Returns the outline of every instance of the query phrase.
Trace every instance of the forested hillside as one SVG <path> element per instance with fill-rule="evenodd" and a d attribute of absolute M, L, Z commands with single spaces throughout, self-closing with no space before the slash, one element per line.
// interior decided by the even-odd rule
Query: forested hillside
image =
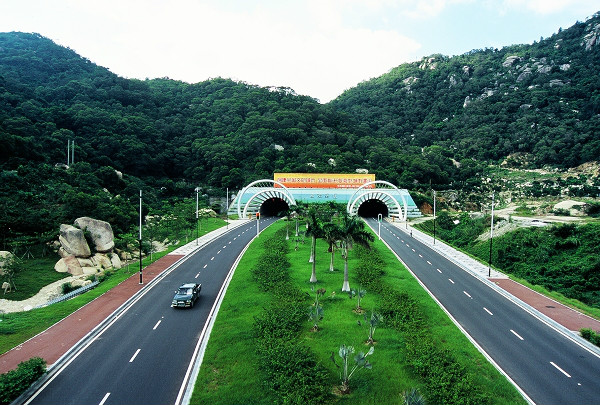
<path fill-rule="evenodd" d="M 567 168 L 597 159 L 600 154 L 600 14 L 595 17 L 533 44 L 508 46 L 501 49 L 474 50 L 463 55 L 452 57 L 433 55 L 414 63 L 401 65 L 382 76 L 362 83 L 347 91 L 331 103 L 336 109 L 348 112 L 359 122 L 368 126 L 373 138 L 396 138 L 400 144 L 423 147 L 439 146 L 444 154 L 458 160 L 465 157 L 500 162 L 511 156 L 507 163 L 536 167 L 546 165 Z M 449 179 L 437 178 L 442 183 Z"/>
<path fill-rule="evenodd" d="M 70 222 L 77 216 L 90 215 L 125 228 L 133 221 L 139 188 L 145 190 L 145 204 L 156 206 L 174 199 L 193 196 L 195 187 L 201 186 L 207 195 L 225 195 L 225 188 L 236 190 L 255 179 L 271 177 L 274 171 L 324 172 L 350 172 L 366 168 L 379 178 L 410 189 L 425 187 L 467 189 L 479 186 L 481 176 L 489 163 L 507 161 L 527 167 L 571 167 L 600 157 L 600 17 L 595 17 L 534 44 L 473 51 L 453 58 L 438 55 L 392 69 L 388 74 L 360 84 L 325 106 L 288 88 L 266 88 L 221 78 L 190 84 L 168 79 L 136 80 L 120 77 L 40 35 L 23 33 L 0 33 L 0 205 L 2 238 L 18 233 L 54 232 L 60 222 Z M 68 140 L 75 141 L 75 162 L 66 170 Z"/>

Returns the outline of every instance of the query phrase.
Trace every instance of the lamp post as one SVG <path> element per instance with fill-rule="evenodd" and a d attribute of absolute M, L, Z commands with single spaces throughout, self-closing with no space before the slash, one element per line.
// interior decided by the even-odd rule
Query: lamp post
<path fill-rule="evenodd" d="M 226 229 L 228 229 L 228 212 L 229 202 L 229 198 L 228 187 L 226 190 Z"/>
<path fill-rule="evenodd" d="M 491 219 L 490 240 L 489 261 L 489 266 L 488 277 L 491 277 L 492 254 L 493 233 L 494 224 L 494 216 L 493 218 L 494 212 L 494 193 L 492 193 L 492 198 L 491 215 Z"/>
<path fill-rule="evenodd" d="M 139 203 L 139 284 L 143 284 L 142 261 L 142 190 L 140 190 Z"/>
<path fill-rule="evenodd" d="M 259 235 L 259 227 L 260 213 L 256 213 L 257 229 L 257 238 Z"/>
<path fill-rule="evenodd" d="M 380 241 L 381 239 L 381 225 L 382 215 L 380 212 L 378 215 L 378 237 Z"/>
<path fill-rule="evenodd" d="M 436 192 L 434 189 L 433 194 L 433 218 L 433 243 L 435 246 L 436 236 Z"/>
<path fill-rule="evenodd" d="M 196 245 L 198 245 L 199 233 L 199 217 L 198 200 L 199 188 L 197 187 L 195 188 L 196 194 L 196 237 Z"/>

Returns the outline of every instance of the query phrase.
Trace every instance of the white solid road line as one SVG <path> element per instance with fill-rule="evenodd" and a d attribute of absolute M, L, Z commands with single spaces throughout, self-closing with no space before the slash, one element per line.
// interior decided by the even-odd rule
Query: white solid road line
<path fill-rule="evenodd" d="M 523 338 L 519 335 L 519 334 L 514 331 L 515 330 L 510 329 L 511 334 L 512 333 L 518 338 L 523 341 L 525 339 Z"/>
<path fill-rule="evenodd" d="M 156 330 L 159 325 L 161 322 L 161 320 L 157 321 L 157 322 L 153 328 L 153 330 Z"/>
<path fill-rule="evenodd" d="M 566 372 L 561 368 L 553 362 L 551 360 L 550 364 L 552 364 L 552 365 L 566 376 L 569 378 L 571 378 L 571 375 Z"/>
<path fill-rule="evenodd" d="M 105 395 L 99 404 L 100 405 L 104 405 L 104 404 L 110 395 L 110 392 L 106 393 Z"/>
<path fill-rule="evenodd" d="M 493 316 L 493 313 L 485 307 L 482 308 L 488 313 L 488 314 Z"/>
<path fill-rule="evenodd" d="M 129 361 L 131 363 L 133 362 L 139 353 L 141 349 L 137 349 L 137 350 L 134 354 Z"/>

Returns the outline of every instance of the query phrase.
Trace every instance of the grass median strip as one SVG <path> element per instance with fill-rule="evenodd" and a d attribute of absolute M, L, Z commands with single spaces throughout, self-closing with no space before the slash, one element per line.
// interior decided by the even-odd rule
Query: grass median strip
<path fill-rule="evenodd" d="M 293 373 L 306 388 L 286 387 L 297 394 L 277 394 L 270 388 L 279 383 L 273 370 L 265 372 L 261 337 L 256 332 L 256 322 L 273 317 L 283 330 L 296 320 L 295 313 L 279 317 L 269 312 L 285 306 L 281 303 L 291 298 L 270 293 L 257 281 L 252 271 L 264 261 L 265 241 L 270 238 L 285 238 L 284 223 L 275 223 L 256 239 L 238 266 L 216 320 L 192 398 L 191 404 L 209 403 L 213 404 L 246 403 L 260 404 L 329 403 L 369 404 L 374 403 L 401 403 L 403 393 L 415 388 L 434 403 L 444 400 L 459 404 L 525 404 L 515 389 L 481 355 L 383 244 L 375 242 L 371 251 L 356 248 L 349 255 L 350 283 L 355 292 L 354 296 L 341 292 L 343 280 L 343 261 L 337 255 L 335 270 L 330 272 L 326 242 L 319 240 L 317 244 L 317 283 L 310 284 L 311 265 L 308 261 L 311 243 L 295 243 L 292 237 L 287 243 L 287 272 L 295 300 L 301 300 L 300 306 L 305 311 L 298 330 L 287 338 L 299 348 L 290 355 L 304 354 L 305 358 L 316 359 L 317 363 L 297 361 L 296 367 L 308 367 L 320 376 L 316 369 L 325 370 L 320 383 Z M 341 345 L 352 346 L 357 354 L 375 348 L 368 360 L 371 368 L 357 371 L 349 382 L 349 393 L 342 393 L 338 370 L 331 360 L 341 361 L 338 355 Z M 370 335 L 373 312 L 385 314 L 374 334 Z M 305 391 L 320 390 L 324 383 L 327 393 L 322 397 L 316 394 L 311 398 Z M 323 312 L 314 311 L 316 298 Z M 373 336 L 374 344 L 368 345 L 368 337 Z M 275 282 L 278 276 L 274 274 L 271 281 Z"/>

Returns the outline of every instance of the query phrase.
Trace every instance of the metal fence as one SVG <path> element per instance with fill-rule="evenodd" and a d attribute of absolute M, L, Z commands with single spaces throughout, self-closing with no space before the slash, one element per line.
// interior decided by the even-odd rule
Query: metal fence
<path fill-rule="evenodd" d="M 44 307 L 60 302 L 70 299 L 76 296 L 86 292 L 92 289 L 98 285 L 99 281 L 96 280 L 90 284 L 83 286 L 72 291 L 68 293 L 55 298 L 43 304 L 36 306 L 35 309 Z"/>

